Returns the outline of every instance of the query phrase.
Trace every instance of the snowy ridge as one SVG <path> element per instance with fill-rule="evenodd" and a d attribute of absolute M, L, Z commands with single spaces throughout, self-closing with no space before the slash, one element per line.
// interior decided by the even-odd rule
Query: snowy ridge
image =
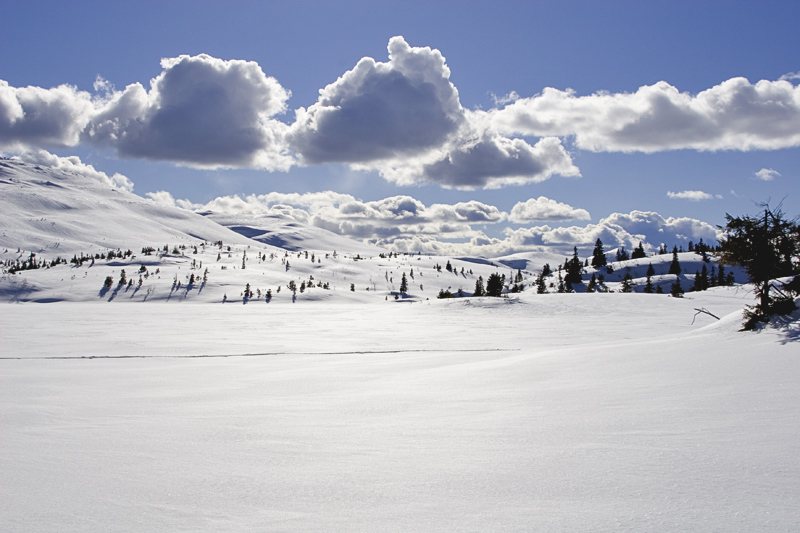
<path fill-rule="evenodd" d="M 93 177 L 66 169 L 39 166 L 8 159 L 0 160 L 0 248 L 17 249 L 43 254 L 50 258 L 113 249 L 139 249 L 146 246 L 188 244 L 203 240 L 247 244 L 252 241 L 194 213 L 180 209 L 160 205 L 123 190 L 114 188 Z"/>

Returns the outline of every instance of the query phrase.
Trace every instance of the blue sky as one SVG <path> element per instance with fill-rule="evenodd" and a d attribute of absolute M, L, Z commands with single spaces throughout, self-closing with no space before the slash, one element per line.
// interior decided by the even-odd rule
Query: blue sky
<path fill-rule="evenodd" d="M 253 214 L 279 213 L 347 235 L 402 249 L 492 255 L 549 245 L 588 245 L 598 237 L 628 245 L 643 236 L 652 245 L 709 237 L 725 215 L 754 212 L 755 202 L 783 200 L 788 215 L 800 214 L 800 69 L 797 2 L 436 2 L 178 2 L 7 2 L 3 6 L 4 29 L 0 37 L 0 79 L 7 83 L 0 97 L 0 148 L 7 156 L 44 149 L 59 156 L 75 155 L 101 172 L 126 175 L 137 193 L 180 205 Z M 156 77 L 163 82 L 157 96 L 150 83 Z M 359 64 L 365 74 L 345 76 Z M 64 83 L 75 89 L 55 92 Z"/>

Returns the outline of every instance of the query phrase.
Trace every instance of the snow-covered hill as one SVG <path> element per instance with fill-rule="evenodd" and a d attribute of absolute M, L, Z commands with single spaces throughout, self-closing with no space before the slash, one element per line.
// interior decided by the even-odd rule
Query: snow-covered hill
<path fill-rule="evenodd" d="M 185 210 L 163 206 L 121 189 L 113 187 L 90 173 L 75 169 L 40 166 L 11 159 L 2 159 L 0 166 L 0 248 L 33 252 L 51 259 L 57 256 L 66 257 L 81 253 L 97 252 L 111 249 L 136 250 L 146 246 L 188 245 L 203 241 L 221 241 L 233 244 L 255 244 L 248 239 L 201 216 Z"/>

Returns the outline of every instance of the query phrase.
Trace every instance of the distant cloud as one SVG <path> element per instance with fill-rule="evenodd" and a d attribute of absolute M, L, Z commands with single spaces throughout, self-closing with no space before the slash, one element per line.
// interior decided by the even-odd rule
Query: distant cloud
<path fill-rule="evenodd" d="M 614 213 L 594 224 L 566 227 L 535 226 L 516 229 L 506 228 L 504 239 L 491 238 L 479 233 L 470 238 L 469 242 L 451 242 L 434 235 L 406 235 L 374 241 L 378 245 L 401 252 L 419 252 L 449 255 L 461 255 L 495 257 L 526 251 L 537 251 L 545 254 L 560 253 L 570 255 L 574 246 L 585 256 L 589 254 L 597 239 L 601 239 L 608 250 L 623 245 L 630 250 L 642 242 L 645 249 L 652 251 L 662 244 L 684 246 L 691 240 L 696 242 L 701 239 L 709 243 L 717 241 L 717 230 L 712 226 L 699 220 L 687 218 L 664 218 L 657 213 L 633 211 L 628 214 Z"/>
<path fill-rule="evenodd" d="M 156 202 L 201 212 L 211 212 L 222 215 L 244 215 L 250 217 L 275 216 L 290 217 L 301 223 L 313 225 L 343 236 L 367 242 L 400 252 L 406 251 L 492 257 L 524 251 L 541 251 L 571 253 L 573 245 L 589 251 L 598 237 L 610 248 L 622 245 L 631 249 L 643 241 L 646 249 L 653 250 L 662 243 L 683 245 L 690 240 L 712 242 L 717 239 L 717 230 L 707 223 L 691 218 L 665 218 L 654 212 L 614 213 L 594 224 L 584 226 L 552 227 L 547 225 L 505 229 L 505 239 L 489 238 L 478 228 L 488 224 L 498 224 L 508 220 L 518 223 L 525 217 L 550 216 L 552 221 L 567 220 L 568 212 L 576 219 L 588 218 L 588 213 L 543 197 L 518 203 L 510 215 L 491 205 L 476 201 L 426 205 L 413 197 L 402 195 L 367 202 L 331 191 L 301 194 L 270 193 L 266 195 L 223 196 L 202 205 L 174 198 L 167 191 L 146 194 Z"/>
<path fill-rule="evenodd" d="M 507 229 L 506 234 L 520 247 L 538 245 L 543 245 L 567 248 L 574 246 L 585 247 L 592 245 L 599 237 L 609 248 L 623 245 L 630 249 L 642 242 L 646 248 L 651 250 L 663 243 L 669 245 L 676 244 L 680 245 L 691 240 L 697 241 L 701 238 L 708 242 L 717 240 L 717 230 L 709 224 L 692 218 L 665 218 L 654 212 L 633 211 L 629 214 L 614 213 L 594 224 L 583 226 L 560 227 L 538 226 L 515 230 Z"/>
<path fill-rule="evenodd" d="M 580 148 L 597 152 L 653 152 L 678 149 L 711 150 L 769 150 L 800 146 L 800 88 L 785 80 L 750 83 L 746 78 L 732 78 L 695 96 L 685 93 L 663 81 L 650 86 L 643 86 L 634 93 L 597 93 L 587 96 L 577 96 L 574 91 L 546 88 L 540 95 L 519 99 L 506 107 L 489 112 L 493 126 L 499 133 L 507 135 L 516 134 L 536 136 L 574 136 L 576 145 Z"/>
<path fill-rule="evenodd" d="M 509 218 L 513 223 L 523 224 L 536 221 L 549 221 L 556 222 L 574 220 L 588 220 L 591 218 L 589 212 L 584 209 L 573 208 L 573 207 L 542 196 L 538 198 L 532 198 L 524 202 L 517 203 L 512 209 Z"/>
<path fill-rule="evenodd" d="M 705 192 L 696 190 L 687 190 L 679 192 L 673 192 L 671 191 L 667 192 L 667 196 L 671 199 L 683 199 L 693 201 L 697 201 L 708 200 L 716 198 L 723 198 L 719 195 L 715 196 Z"/>
<path fill-rule="evenodd" d="M 270 117 L 283 112 L 290 94 L 275 79 L 266 76 L 257 63 L 238 60 L 225 61 L 202 54 L 192 57 L 186 55 L 162 60 L 163 72 L 152 81 L 149 92 L 139 83 L 131 84 L 124 90 L 108 94 L 82 134 L 84 140 L 102 147 L 110 146 L 116 149 L 120 156 L 168 161 L 204 168 L 235 167 L 251 167 L 286 171 L 291 165 L 291 159 L 286 153 L 283 136 L 288 127 Z M 95 82 L 97 88 L 108 90 L 106 82 Z"/>
<path fill-rule="evenodd" d="M 499 96 L 491 93 L 491 97 L 496 107 L 497 106 L 502 106 L 517 101 L 520 97 L 516 91 L 512 91 L 504 96 Z"/>
<path fill-rule="evenodd" d="M 780 177 L 781 175 L 779 172 L 772 169 L 763 168 L 754 174 L 756 179 L 764 181 L 773 181 L 776 177 Z"/>
<path fill-rule="evenodd" d="M 198 212 L 211 212 L 224 215 L 273 216 L 289 216 L 300 222 L 317 226 L 347 237 L 370 240 L 395 238 L 406 235 L 446 235 L 451 238 L 468 238 L 479 234 L 470 226 L 478 224 L 494 224 L 506 220 L 508 215 L 496 207 L 476 201 L 462 202 L 454 204 L 434 204 L 427 206 L 413 197 L 401 195 L 374 201 L 365 202 L 348 195 L 328 191 L 316 193 L 296 194 L 271 193 L 266 195 L 232 196 L 218 197 L 203 205 L 185 200 L 176 200 L 166 190 L 147 194 L 148 197 L 161 204 L 180 207 Z"/>
<path fill-rule="evenodd" d="M 788 73 L 783 75 L 778 79 L 781 80 L 796 80 L 800 79 L 800 72 L 796 72 L 792 73 Z"/>

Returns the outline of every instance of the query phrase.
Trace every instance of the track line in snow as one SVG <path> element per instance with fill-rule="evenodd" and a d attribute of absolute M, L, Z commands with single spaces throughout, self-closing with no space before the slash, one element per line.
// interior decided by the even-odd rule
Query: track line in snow
<path fill-rule="evenodd" d="M 27 361 L 40 360 L 82 360 L 105 359 L 189 359 L 212 358 L 230 358 L 259 357 L 289 355 L 366 355 L 412 353 L 460 353 L 483 352 L 517 352 L 522 350 L 516 348 L 489 348 L 485 349 L 420 349 L 398 350 L 354 351 L 322 352 L 277 352 L 230 354 L 205 354 L 183 355 L 104 355 L 82 356 L 57 356 L 35 357 L 0 357 L 0 360 L 23 360 Z"/>

